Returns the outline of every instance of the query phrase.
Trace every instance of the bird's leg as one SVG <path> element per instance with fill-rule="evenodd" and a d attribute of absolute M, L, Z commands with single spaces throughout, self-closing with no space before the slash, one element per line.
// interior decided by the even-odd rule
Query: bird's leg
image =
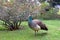
<path fill-rule="evenodd" d="M 38 33 L 38 30 L 37 31 Z"/>
<path fill-rule="evenodd" d="M 37 34 L 38 30 L 36 31 L 35 29 L 35 37 Z"/>
<path fill-rule="evenodd" d="M 35 31 L 35 37 L 36 35 L 36 29 Z"/>

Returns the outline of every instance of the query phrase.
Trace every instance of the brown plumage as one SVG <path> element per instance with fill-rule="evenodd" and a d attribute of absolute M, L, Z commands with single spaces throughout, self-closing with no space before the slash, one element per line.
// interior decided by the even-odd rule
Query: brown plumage
<path fill-rule="evenodd" d="M 48 30 L 48 29 L 45 24 L 41 21 L 37 19 L 33 19 L 35 20 L 31 20 L 33 21 L 37 24 L 39 25 L 42 30 Z"/>

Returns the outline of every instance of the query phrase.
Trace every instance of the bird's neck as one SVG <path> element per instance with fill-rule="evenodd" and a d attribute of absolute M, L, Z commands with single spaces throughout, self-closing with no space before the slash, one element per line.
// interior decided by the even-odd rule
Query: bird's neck
<path fill-rule="evenodd" d="M 32 17 L 29 17 L 28 22 L 32 22 Z"/>

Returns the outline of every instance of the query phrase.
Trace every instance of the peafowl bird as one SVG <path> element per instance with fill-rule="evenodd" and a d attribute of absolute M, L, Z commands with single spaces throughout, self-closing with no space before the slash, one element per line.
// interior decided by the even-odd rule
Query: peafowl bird
<path fill-rule="evenodd" d="M 28 20 L 28 25 L 31 29 L 35 31 L 35 36 L 37 31 L 38 33 L 38 30 L 42 29 L 40 30 L 46 30 L 47 32 L 48 29 L 44 23 L 41 23 L 43 22 L 37 19 L 35 19 L 33 20 L 31 15 L 29 15 Z"/>

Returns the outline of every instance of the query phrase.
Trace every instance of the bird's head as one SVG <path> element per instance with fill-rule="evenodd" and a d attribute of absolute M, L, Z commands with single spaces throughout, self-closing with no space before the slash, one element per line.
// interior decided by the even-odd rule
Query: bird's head
<path fill-rule="evenodd" d="M 31 22 L 32 20 L 32 15 L 29 15 L 28 17 L 28 21 Z"/>
<path fill-rule="evenodd" d="M 29 14 L 28 17 L 28 19 L 32 19 L 32 15 Z"/>

